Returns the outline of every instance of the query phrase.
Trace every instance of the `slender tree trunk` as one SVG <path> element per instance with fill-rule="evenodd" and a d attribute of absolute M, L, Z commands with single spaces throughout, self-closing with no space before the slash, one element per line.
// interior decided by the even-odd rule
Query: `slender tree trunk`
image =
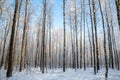
<path fill-rule="evenodd" d="M 85 13 L 86 15 L 85 10 L 85 0 L 83 2 L 83 7 L 84 5 L 83 10 L 84 8 L 83 15 L 84 27 L 84 70 L 86 70 L 86 52 L 85 49 L 86 51 L 85 47 L 86 48 L 85 44 L 86 46 L 85 41 L 86 41 L 85 38 L 85 25 L 86 27 L 85 22 L 85 15 L 86 17 Z"/>
<path fill-rule="evenodd" d="M 45 63 L 45 55 L 46 53 L 45 48 L 45 44 L 46 40 L 45 42 L 45 37 L 46 33 L 45 35 L 46 25 L 46 8 L 47 4 L 46 0 L 43 0 L 43 21 L 42 34 L 42 48 L 41 53 L 42 51 L 41 56 L 41 63 L 42 61 L 41 65 L 42 69 L 41 67 L 42 71 L 42 73 L 44 73 Z"/>
<path fill-rule="evenodd" d="M 51 23 L 52 25 L 51 20 L 52 20 L 51 17 L 51 10 L 49 10 L 49 65 L 51 70 L 51 64 L 52 66 L 51 61 Z"/>
<path fill-rule="evenodd" d="M 117 64 L 116 65 L 119 71 L 119 66 L 118 53 L 116 46 L 115 36 L 113 26 L 113 16 L 111 8 L 110 2 L 108 2 L 110 10 L 111 15 L 110 13 L 111 17 L 110 21 L 111 25 L 110 23 L 111 27 L 111 29 L 112 33 L 111 31 L 112 35 L 112 42 L 114 54 L 114 56 L 116 56 L 115 60 L 116 58 L 117 60 Z"/>
<path fill-rule="evenodd" d="M 109 67 L 112 67 L 114 69 L 113 54 L 112 46 L 111 37 L 111 32 L 109 23 L 108 18 L 107 5 L 106 0 L 105 3 L 105 12 L 107 25 L 107 29 L 108 41 L 109 54 Z"/>
<path fill-rule="evenodd" d="M 17 17 L 18 9 L 18 0 L 16 0 L 15 3 L 15 7 L 13 19 L 13 23 L 12 27 L 10 40 L 9 47 L 9 52 L 8 63 L 7 76 L 7 77 L 11 77 L 12 76 L 13 66 L 13 54 L 12 56 L 13 52 L 12 54 L 14 41 L 15 32 L 16 28 L 15 30 L 16 26 Z"/>
<path fill-rule="evenodd" d="M 99 58 L 98 45 L 98 41 L 97 37 L 98 39 L 97 34 L 97 29 L 96 16 L 96 11 L 95 7 L 96 9 L 95 5 L 95 1 L 93 0 L 92 0 L 93 10 L 94 23 L 95 35 L 96 48 L 96 52 L 97 64 L 97 73 L 100 68 L 99 65 Z"/>
<path fill-rule="evenodd" d="M 89 0 L 89 4 L 90 12 L 91 26 L 92 30 L 92 41 L 93 49 L 92 47 L 93 51 L 94 63 L 94 74 L 96 74 L 96 60 L 95 53 L 95 49 L 94 36 L 94 31 L 93 22 L 92 15 L 92 11 L 90 3 L 90 0 Z"/>
<path fill-rule="evenodd" d="M 29 26 L 27 26 L 27 30 L 26 30 L 26 39 L 25 39 L 25 56 L 24 56 L 24 68 L 26 68 L 27 67 L 27 61 L 28 61 L 28 48 L 29 48 L 28 42 L 29 42 L 28 39 L 30 39 L 28 38 L 30 36 L 28 35 L 28 31 L 29 31 Z M 29 18 L 27 19 L 27 24 L 29 20 Z M 29 16 L 28 16 L 29 17 Z"/>
<path fill-rule="evenodd" d="M 44 62 L 45 60 L 44 66 L 45 64 L 46 71 L 47 73 L 47 50 L 46 52 L 47 48 L 47 44 L 48 32 L 47 34 L 48 30 L 46 27 L 45 34 L 45 55 Z"/>
<path fill-rule="evenodd" d="M 6 56 L 4 62 L 5 60 L 4 64 L 4 68 L 6 71 L 8 64 L 8 56 L 9 50 L 7 48 L 7 51 Z M 6 38 L 5 39 L 7 39 L 8 33 L 9 35 L 10 28 L 9 26 L 7 33 L 6 34 Z M 4 46 L 6 44 L 6 40 L 5 41 Z M 6 46 L 2 47 L 5 48 L 5 47 Z M 4 50 L 3 53 L 5 52 Z M 10 23 L 9 24 L 10 26 Z"/>
<path fill-rule="evenodd" d="M 77 68 L 79 68 L 79 64 L 78 59 L 79 55 L 78 57 L 78 42 L 77 33 L 78 35 L 77 30 L 77 14 L 76 5 L 76 1 L 74 2 L 75 4 L 75 19 L 74 17 L 75 21 L 75 26 L 76 38 L 76 50 L 77 62 Z"/>
<path fill-rule="evenodd" d="M 39 59 L 39 54 L 40 42 L 39 43 L 40 39 L 39 41 L 40 35 L 40 25 L 39 25 L 38 25 L 37 38 L 37 44 L 35 57 L 35 69 L 38 65 Z M 40 22 L 38 23 L 40 24 Z"/>
<path fill-rule="evenodd" d="M 21 52 L 20 65 L 19 71 L 21 72 L 23 67 L 24 60 L 25 50 L 25 44 L 26 36 L 27 24 L 27 10 L 28 4 L 28 0 L 26 0 L 25 11 L 24 26 L 23 35 L 22 41 Z"/>
<path fill-rule="evenodd" d="M 82 4 L 83 0 L 81 0 L 81 16 L 80 29 L 80 70 L 82 67 L 82 14 L 83 8 L 82 10 L 83 6 L 82 8 L 83 5 Z"/>
<path fill-rule="evenodd" d="M 66 37 L 65 34 L 66 36 L 66 32 L 65 27 L 66 29 L 65 23 L 66 25 L 65 20 L 65 7 L 66 3 L 65 5 L 66 0 L 63 0 L 63 19 L 64 31 L 64 41 L 63 46 L 64 44 L 63 49 L 63 72 L 65 72 L 65 65 L 66 67 L 65 62 L 66 64 L 65 59 L 66 61 L 65 56 L 66 48 L 65 50 L 66 44 L 65 46 L 66 42 L 66 38 L 65 40 Z"/>
<path fill-rule="evenodd" d="M 101 4 L 100 0 L 97 1 L 99 1 L 100 11 L 102 19 L 102 24 L 104 36 L 104 51 L 105 63 L 106 70 L 105 77 L 108 78 L 108 63 L 106 50 L 106 34 L 105 25 L 104 18 L 102 10 Z"/>
<path fill-rule="evenodd" d="M 71 13 L 70 11 L 69 13 L 70 24 L 70 28 L 71 38 L 71 44 L 72 52 L 71 50 L 72 58 L 72 68 L 76 69 L 75 68 L 75 64 L 76 66 L 75 61 L 75 52 L 73 42 L 73 32 L 72 28 L 73 30 L 72 26 Z"/>
<path fill-rule="evenodd" d="M 91 59 L 91 68 L 93 65 L 93 60 L 92 57 L 93 59 L 92 49 L 92 45 L 90 37 L 90 33 L 88 25 L 88 22 L 86 18 L 86 20 L 88 31 L 88 35 L 90 47 Z"/>
<path fill-rule="evenodd" d="M 3 66 L 5 59 L 4 60 L 5 52 L 6 42 L 8 34 L 10 30 L 8 29 L 7 29 L 9 25 L 8 24 L 7 22 L 5 29 L 4 37 L 3 48 L 1 61 L 0 66 L 0 68 Z"/>

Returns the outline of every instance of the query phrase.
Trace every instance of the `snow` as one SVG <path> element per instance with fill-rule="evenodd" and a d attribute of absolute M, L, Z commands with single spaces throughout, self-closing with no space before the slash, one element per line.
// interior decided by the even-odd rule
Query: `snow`
<path fill-rule="evenodd" d="M 12 77 L 7 79 L 8 80 L 105 80 L 105 75 L 104 77 L 105 71 L 105 69 L 104 68 L 100 70 L 97 74 L 98 75 L 94 75 L 93 70 L 93 68 L 87 68 L 86 70 L 80 69 L 75 69 L 77 70 L 71 69 L 67 69 L 66 72 L 62 72 L 62 69 L 46 70 L 46 71 L 43 75 L 40 71 L 39 68 L 32 68 L 28 70 L 29 69 L 27 69 L 21 72 L 17 72 L 15 71 L 14 70 L 13 75 Z M 120 71 L 111 69 L 109 69 L 108 80 L 120 80 Z M 0 80 L 6 80 L 6 74 L 5 76 L 6 71 L 4 70 L 0 70 Z"/>

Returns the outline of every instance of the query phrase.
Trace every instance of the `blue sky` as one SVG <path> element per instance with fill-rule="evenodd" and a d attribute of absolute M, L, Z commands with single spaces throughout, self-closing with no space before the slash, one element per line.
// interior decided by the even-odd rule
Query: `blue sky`
<path fill-rule="evenodd" d="M 54 23 L 54 27 L 62 27 L 63 25 L 63 15 L 62 11 L 63 13 L 62 8 L 62 0 L 49 0 L 52 1 L 53 5 L 53 18 L 54 22 L 53 20 Z M 42 1 L 43 0 L 33 0 L 34 5 L 36 6 L 40 6 Z M 37 15 L 39 15 L 39 11 L 38 10 Z"/>
<path fill-rule="evenodd" d="M 55 21 L 54 19 L 55 22 L 54 23 L 56 27 L 61 27 L 63 23 L 63 16 L 62 11 L 63 13 L 62 8 L 62 0 L 55 0 L 55 4 L 54 9 L 55 13 L 54 11 L 55 17 Z"/>

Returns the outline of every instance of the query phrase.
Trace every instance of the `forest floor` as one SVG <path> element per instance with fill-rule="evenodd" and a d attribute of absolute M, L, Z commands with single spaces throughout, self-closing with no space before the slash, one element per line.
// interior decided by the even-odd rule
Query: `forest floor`
<path fill-rule="evenodd" d="M 62 69 L 46 70 L 46 71 L 43 75 L 40 71 L 39 68 L 33 68 L 31 69 L 27 69 L 21 72 L 15 71 L 13 72 L 13 76 L 11 78 L 7 79 L 6 78 L 6 71 L 4 70 L 0 70 L 0 80 L 105 80 L 105 75 L 104 77 L 105 71 L 105 69 L 103 68 L 96 74 L 98 75 L 94 75 L 93 72 L 93 68 L 87 68 L 86 70 L 80 69 L 75 69 L 77 70 L 71 69 L 67 69 L 66 72 L 62 72 Z M 108 80 L 120 80 L 120 71 L 111 69 L 109 69 Z"/>

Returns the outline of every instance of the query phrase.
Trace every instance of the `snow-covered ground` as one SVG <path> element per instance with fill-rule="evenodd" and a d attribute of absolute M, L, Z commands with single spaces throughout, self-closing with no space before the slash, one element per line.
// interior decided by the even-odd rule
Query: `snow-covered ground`
<path fill-rule="evenodd" d="M 22 72 L 13 72 L 13 76 L 11 78 L 7 79 L 6 78 L 6 74 L 5 76 L 6 71 L 4 70 L 0 70 L 0 80 L 105 80 L 104 73 L 105 73 L 105 69 L 101 69 L 97 75 L 94 75 L 93 72 L 93 68 L 89 68 L 85 70 L 87 71 L 85 71 L 82 69 L 75 70 L 73 69 L 67 69 L 66 72 L 62 72 L 62 69 L 51 70 L 47 70 L 47 72 L 43 74 L 42 74 L 38 68 L 35 69 L 25 70 Z M 120 71 L 116 70 L 109 69 L 109 73 L 108 77 L 109 76 L 108 80 L 120 80 Z"/>

